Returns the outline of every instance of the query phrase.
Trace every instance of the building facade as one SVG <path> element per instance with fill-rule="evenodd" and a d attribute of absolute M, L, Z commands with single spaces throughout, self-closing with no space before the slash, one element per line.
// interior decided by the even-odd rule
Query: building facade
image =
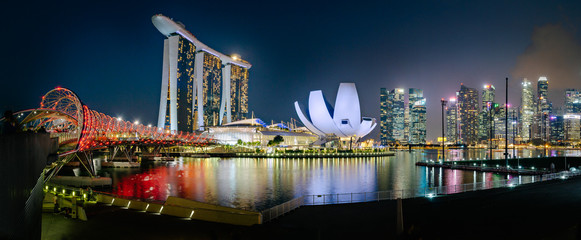
<path fill-rule="evenodd" d="M 578 91 L 574 89 L 566 89 L 565 92 L 565 112 L 567 113 L 571 113 L 576 114 L 581 113 L 581 93 Z"/>
<path fill-rule="evenodd" d="M 565 128 L 565 124 L 564 120 L 563 115 L 552 115 L 549 117 L 550 133 L 549 139 L 552 144 L 560 144 L 564 142 L 566 136 L 564 126 Z"/>
<path fill-rule="evenodd" d="M 246 118 L 248 111 L 248 70 L 252 65 L 236 56 L 228 56 L 208 47 L 192 35 L 181 23 L 177 23 L 165 16 L 159 14 L 152 17 L 153 24 L 166 38 L 164 42 L 162 77 L 162 85 L 158 123 L 158 128 L 171 132 L 182 131 L 189 132 L 201 130 L 208 126 L 215 126 Z"/>
<path fill-rule="evenodd" d="M 279 144 L 281 146 L 293 148 L 298 147 L 308 147 L 318 140 L 318 136 L 308 131 L 303 131 L 295 129 L 291 129 L 281 124 L 268 125 L 258 118 L 237 121 L 213 127 L 208 127 L 208 133 L 212 135 L 219 143 L 229 145 L 236 145 L 241 143 L 248 146 L 259 146 L 264 147 L 268 146 L 268 142 L 278 136 L 283 137 L 283 142 Z M 282 128 L 276 126 L 282 126 Z"/>
<path fill-rule="evenodd" d="M 388 120 L 388 93 L 386 89 L 387 88 L 381 88 L 380 91 L 380 142 L 382 146 L 387 146 L 389 143 L 389 138 L 390 138 L 388 134 L 390 125 L 389 122 L 392 120 Z"/>
<path fill-rule="evenodd" d="M 396 144 L 424 144 L 426 137 L 426 101 L 423 95 L 423 90 L 412 88 L 409 89 L 408 104 L 405 104 L 405 89 L 401 88 L 396 88 L 388 91 L 386 88 L 380 88 L 380 109 L 381 125 L 380 135 L 381 145 L 386 146 Z"/>
<path fill-rule="evenodd" d="M 410 114 L 409 133 L 409 137 L 408 144 L 425 144 L 426 136 L 426 100 L 423 96 L 423 89 L 409 88 L 409 109 Z"/>
<path fill-rule="evenodd" d="M 568 113 L 563 115 L 564 129 L 565 140 L 571 143 L 581 140 L 581 115 L 579 114 Z"/>
<path fill-rule="evenodd" d="M 478 138 L 480 142 L 487 142 L 495 136 L 495 125 L 494 121 L 496 117 L 496 109 L 493 109 L 494 105 L 495 95 L 495 86 L 488 84 L 484 86 L 482 93 L 481 108 L 478 119 L 478 127 L 479 125 L 478 134 Z"/>
<path fill-rule="evenodd" d="M 401 88 L 398 88 L 387 91 L 383 88 L 382 89 L 383 99 L 381 104 L 382 108 L 382 113 L 384 113 L 382 120 L 382 130 L 383 136 L 381 140 L 383 145 L 400 143 L 404 142 L 405 138 L 404 134 L 404 130 L 405 122 L 404 124 L 405 100 L 405 90 Z"/>
<path fill-rule="evenodd" d="M 520 137 L 521 141 L 526 142 L 530 142 L 532 139 L 532 132 L 533 122 L 535 115 L 535 109 L 534 95 L 533 88 L 531 82 L 524 78 L 522 84 L 521 82 L 522 88 L 521 102 L 520 111 Z"/>
<path fill-rule="evenodd" d="M 550 102 L 548 98 L 548 81 L 547 77 L 542 76 L 538 79 L 537 86 L 537 99 L 536 123 L 536 127 L 534 137 L 540 139 L 544 141 L 548 141 L 550 133 L 550 116 L 552 108 Z"/>
<path fill-rule="evenodd" d="M 458 123 L 458 112 L 457 97 L 452 97 L 454 98 L 450 98 L 448 102 L 445 110 L 446 114 L 446 135 L 447 141 L 453 144 L 457 144 L 459 140 L 458 138 L 459 134 Z"/>
<path fill-rule="evenodd" d="M 460 122 L 459 125 L 460 133 L 459 133 L 462 144 L 471 145 L 476 144 L 478 139 L 478 116 L 479 112 L 478 99 L 478 93 L 477 89 L 467 87 L 462 84 L 459 92 L 458 93 L 458 110 Z"/>

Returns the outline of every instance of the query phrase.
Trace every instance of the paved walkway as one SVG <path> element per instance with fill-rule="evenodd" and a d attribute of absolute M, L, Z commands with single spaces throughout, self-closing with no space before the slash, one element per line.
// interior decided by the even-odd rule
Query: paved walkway
<path fill-rule="evenodd" d="M 184 220 L 168 216 L 156 215 L 111 207 L 99 207 L 90 211 L 89 221 L 85 222 L 65 218 L 61 215 L 43 214 L 43 239 L 212 239 L 397 239 L 395 234 L 396 218 L 396 201 L 383 201 L 378 202 L 320 206 L 308 206 L 302 207 L 270 223 L 249 227 L 244 227 L 190 220 Z M 404 226 L 406 233 L 405 239 L 576 239 L 581 236 L 581 178 L 558 180 L 519 186 L 514 188 L 503 188 L 436 197 L 432 199 L 425 198 L 407 199 L 403 201 Z"/>

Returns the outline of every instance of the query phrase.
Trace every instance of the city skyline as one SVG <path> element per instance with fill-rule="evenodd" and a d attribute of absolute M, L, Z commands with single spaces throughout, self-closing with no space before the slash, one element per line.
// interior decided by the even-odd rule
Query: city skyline
<path fill-rule="evenodd" d="M 110 115 L 152 124 L 156 124 L 159 101 L 163 38 L 151 24 L 150 15 L 162 13 L 184 23 L 199 39 L 226 54 L 236 53 L 254 64 L 249 85 L 249 111 L 266 120 L 284 121 L 296 117 L 292 111 L 294 99 L 305 102 L 308 90 L 317 89 L 332 93 L 327 97 L 334 99 L 333 91 L 338 82 L 355 82 L 361 88 L 362 114 L 379 119 L 378 88 L 423 88 L 427 106 L 427 139 L 432 140 L 440 135 L 440 98 L 453 97 L 460 83 L 476 88 L 485 84 L 504 86 L 504 78 L 509 77 L 509 103 L 520 103 L 521 78 L 526 77 L 534 82 L 544 74 L 550 79 L 548 98 L 557 106 L 563 106 L 565 88 L 579 88 L 579 68 L 572 72 L 570 65 L 579 66 L 579 30 L 581 19 L 575 13 L 580 10 L 579 3 L 556 2 L 533 4 L 522 1 L 500 5 L 482 2 L 437 4 L 428 2 L 400 3 L 370 3 L 347 7 L 341 5 L 331 6 L 321 3 L 302 4 L 240 3 L 165 3 L 144 2 L 138 6 L 127 4 L 88 3 L 84 5 L 39 3 L 31 6 L 10 5 L 8 32 L 16 32 L 24 26 L 41 39 L 13 36 L 2 40 L 8 57 L 3 60 L 4 83 L 15 88 L 2 96 L 0 110 L 19 110 L 36 106 L 45 90 L 58 86 L 67 87 L 82 95 L 87 105 Z M 504 99 L 504 87 L 498 87 L 497 99 Z M 554 71 L 557 65 L 565 66 L 566 71 Z M 380 132 L 376 130 L 368 135 L 377 139 Z M 353 17 L 344 17 L 353 12 Z"/>

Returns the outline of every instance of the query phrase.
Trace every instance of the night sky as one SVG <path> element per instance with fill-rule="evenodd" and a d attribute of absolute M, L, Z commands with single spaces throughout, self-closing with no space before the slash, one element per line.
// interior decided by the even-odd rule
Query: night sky
<path fill-rule="evenodd" d="M 293 104 L 296 99 L 305 104 L 310 90 L 322 89 L 332 104 L 340 82 L 355 82 L 358 89 L 363 116 L 379 118 L 379 88 L 422 88 L 427 99 L 428 117 L 428 141 L 440 135 L 440 98 L 453 96 L 462 84 L 480 89 L 488 82 L 496 86 L 498 102 L 504 102 L 504 78 L 510 78 L 509 102 L 520 103 L 520 78 L 526 77 L 535 84 L 540 74 L 549 77 L 550 99 L 557 106 L 562 106 L 565 87 L 581 89 L 581 1 L 575 1 L 463 1 L 396 1 L 392 2 L 332 1 L 318 3 L 294 1 L 186 1 L 180 2 L 158 1 L 133 4 L 110 1 L 91 2 L 24 1 L 18 5 L 2 3 L 1 74 L 3 89 L 0 99 L 0 110 L 18 110 L 38 107 L 42 95 L 56 86 L 70 88 L 91 108 L 109 115 L 156 125 L 159 106 L 164 36 L 152 25 L 151 16 L 160 13 L 179 21 L 202 42 L 225 54 L 237 53 L 251 63 L 249 90 L 249 108 L 266 122 L 297 119 Z M 369 136 L 378 139 L 378 127 Z"/>

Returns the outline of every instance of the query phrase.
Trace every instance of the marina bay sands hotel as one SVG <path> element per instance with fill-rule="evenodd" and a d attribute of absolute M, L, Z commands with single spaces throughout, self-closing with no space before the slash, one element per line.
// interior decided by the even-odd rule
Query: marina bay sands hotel
<path fill-rule="evenodd" d="M 248 111 L 248 69 L 252 68 L 249 63 L 234 55 L 230 56 L 223 54 L 209 47 L 201 42 L 192 34 L 186 30 L 184 25 L 158 13 L 152 17 L 153 24 L 163 35 L 167 37 L 164 41 L 162 83 L 158 123 L 158 127 L 165 130 L 190 132 L 198 130 L 202 130 L 206 127 L 219 125 L 246 118 Z"/>

